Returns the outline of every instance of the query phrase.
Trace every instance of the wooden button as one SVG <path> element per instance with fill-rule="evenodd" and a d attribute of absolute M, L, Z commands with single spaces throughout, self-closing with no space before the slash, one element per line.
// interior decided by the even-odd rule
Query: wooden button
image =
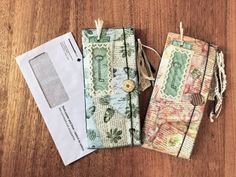
<path fill-rule="evenodd" d="M 204 97 L 199 93 L 194 93 L 193 95 L 192 93 L 191 100 L 191 104 L 195 106 L 196 106 L 204 104 Z"/>
<path fill-rule="evenodd" d="M 132 80 L 128 80 L 130 79 L 123 81 L 122 89 L 126 92 L 128 92 L 128 93 L 133 91 L 135 87 L 135 82 Z"/>

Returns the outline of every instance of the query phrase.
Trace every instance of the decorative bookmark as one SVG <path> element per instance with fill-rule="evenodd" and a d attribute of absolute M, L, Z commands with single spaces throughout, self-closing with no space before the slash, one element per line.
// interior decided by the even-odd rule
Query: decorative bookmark
<path fill-rule="evenodd" d="M 112 28 L 106 29 L 102 28 L 103 21 L 97 19 L 96 24 L 97 29 L 86 29 L 82 31 L 82 38 L 84 58 L 83 62 L 84 66 L 85 96 L 87 130 L 88 144 L 88 148 L 109 148 L 127 146 L 140 145 L 140 124 L 139 111 L 137 65 L 136 60 L 135 43 L 134 30 L 131 28 Z"/>

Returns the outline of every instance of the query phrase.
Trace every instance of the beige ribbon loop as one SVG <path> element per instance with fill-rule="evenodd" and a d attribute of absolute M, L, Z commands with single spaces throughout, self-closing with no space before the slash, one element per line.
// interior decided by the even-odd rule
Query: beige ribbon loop
<path fill-rule="evenodd" d="M 138 46 L 137 59 L 137 63 L 139 78 L 139 86 L 141 91 L 143 91 L 147 89 L 148 88 L 153 85 L 155 80 L 154 75 L 151 69 L 151 65 L 143 48 L 144 47 L 151 50 L 155 52 L 159 59 L 161 58 L 160 54 L 154 49 L 141 43 L 140 39 L 138 39 Z"/>

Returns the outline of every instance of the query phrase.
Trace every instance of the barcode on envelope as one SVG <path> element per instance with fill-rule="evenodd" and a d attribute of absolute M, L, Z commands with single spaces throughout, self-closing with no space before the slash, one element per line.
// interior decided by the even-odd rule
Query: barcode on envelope
<path fill-rule="evenodd" d="M 61 104 L 69 100 L 68 94 L 66 92 L 61 80 L 60 79 L 58 75 L 52 62 L 47 53 L 43 53 L 29 60 L 29 62 L 34 74 L 41 89 L 50 107 L 51 108 L 52 108 Z"/>

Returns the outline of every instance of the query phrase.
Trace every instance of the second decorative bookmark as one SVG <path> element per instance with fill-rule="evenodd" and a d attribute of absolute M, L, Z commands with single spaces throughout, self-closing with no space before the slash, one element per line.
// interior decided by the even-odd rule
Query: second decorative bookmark
<path fill-rule="evenodd" d="M 215 107 L 214 107 L 210 116 L 211 121 L 212 121 L 219 116 L 222 104 L 223 94 L 226 87 L 226 77 L 224 71 L 224 65 L 223 54 L 217 47 L 200 40 L 191 37 L 183 36 L 183 32 L 182 25 L 180 25 L 180 34 L 172 33 L 168 34 L 164 51 L 162 57 L 156 80 L 146 116 L 143 133 L 143 147 L 174 155 L 174 156 L 189 159 L 191 155 L 197 134 L 203 115 L 211 88 L 212 79 L 217 87 L 214 90 Z"/>

